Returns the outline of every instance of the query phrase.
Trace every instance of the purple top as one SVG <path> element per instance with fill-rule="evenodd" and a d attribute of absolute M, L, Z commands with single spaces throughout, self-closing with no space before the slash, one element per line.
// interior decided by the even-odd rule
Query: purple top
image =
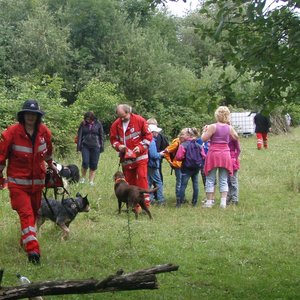
<path fill-rule="evenodd" d="M 211 144 L 228 144 L 230 140 L 230 126 L 226 124 L 222 125 L 218 123 L 216 123 L 216 130 L 214 134 L 212 135 L 211 140 Z"/>
<path fill-rule="evenodd" d="M 179 161 L 183 161 L 185 157 L 186 149 L 183 144 L 184 143 L 187 141 L 191 141 L 194 139 L 192 138 L 188 138 L 186 141 L 179 145 L 178 149 L 176 153 L 175 159 Z"/>

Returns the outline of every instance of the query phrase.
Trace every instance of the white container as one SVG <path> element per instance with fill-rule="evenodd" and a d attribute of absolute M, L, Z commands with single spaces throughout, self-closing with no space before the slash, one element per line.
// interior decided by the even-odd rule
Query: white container
<path fill-rule="evenodd" d="M 256 114 L 257 113 L 247 112 L 234 112 L 232 113 L 231 114 L 231 125 L 234 127 L 238 134 L 241 134 L 246 136 L 255 134 L 255 127 L 254 118 Z"/>

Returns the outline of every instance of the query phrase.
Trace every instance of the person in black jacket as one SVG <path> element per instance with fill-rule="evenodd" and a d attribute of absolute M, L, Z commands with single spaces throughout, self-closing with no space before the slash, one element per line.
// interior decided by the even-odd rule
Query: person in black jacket
<path fill-rule="evenodd" d="M 98 165 L 100 155 L 104 150 L 104 134 L 103 127 L 101 123 L 95 116 L 93 112 L 89 111 L 84 114 L 84 119 L 81 123 L 79 127 L 77 137 L 78 135 L 77 144 L 77 151 L 81 152 L 82 156 L 82 164 L 81 177 L 80 182 L 84 183 L 86 179 L 85 179 L 88 168 L 90 169 L 89 174 L 89 181 L 90 185 L 94 186 L 94 181 L 95 175 Z"/>
<path fill-rule="evenodd" d="M 266 150 L 268 147 L 268 133 L 271 129 L 271 125 L 269 119 L 261 114 L 259 111 L 255 116 L 254 119 L 255 127 L 255 131 L 257 139 L 257 148 L 259 151 L 262 147 L 262 144 Z"/>

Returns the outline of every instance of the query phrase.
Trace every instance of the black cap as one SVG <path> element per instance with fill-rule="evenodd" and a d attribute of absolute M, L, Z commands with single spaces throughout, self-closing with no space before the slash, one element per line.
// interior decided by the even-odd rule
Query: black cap
<path fill-rule="evenodd" d="M 18 119 L 23 113 L 28 112 L 35 113 L 41 116 L 45 115 L 44 114 L 44 112 L 40 110 L 40 108 L 38 102 L 35 100 L 26 100 L 23 105 L 22 110 L 18 112 Z"/>

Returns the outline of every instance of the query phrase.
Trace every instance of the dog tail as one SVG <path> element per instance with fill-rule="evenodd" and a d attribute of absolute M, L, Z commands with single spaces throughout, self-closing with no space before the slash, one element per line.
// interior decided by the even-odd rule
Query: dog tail
<path fill-rule="evenodd" d="M 140 189 L 140 193 L 144 193 L 142 194 L 147 193 L 153 193 L 157 191 L 158 189 L 158 187 L 156 187 L 152 189 Z"/>

